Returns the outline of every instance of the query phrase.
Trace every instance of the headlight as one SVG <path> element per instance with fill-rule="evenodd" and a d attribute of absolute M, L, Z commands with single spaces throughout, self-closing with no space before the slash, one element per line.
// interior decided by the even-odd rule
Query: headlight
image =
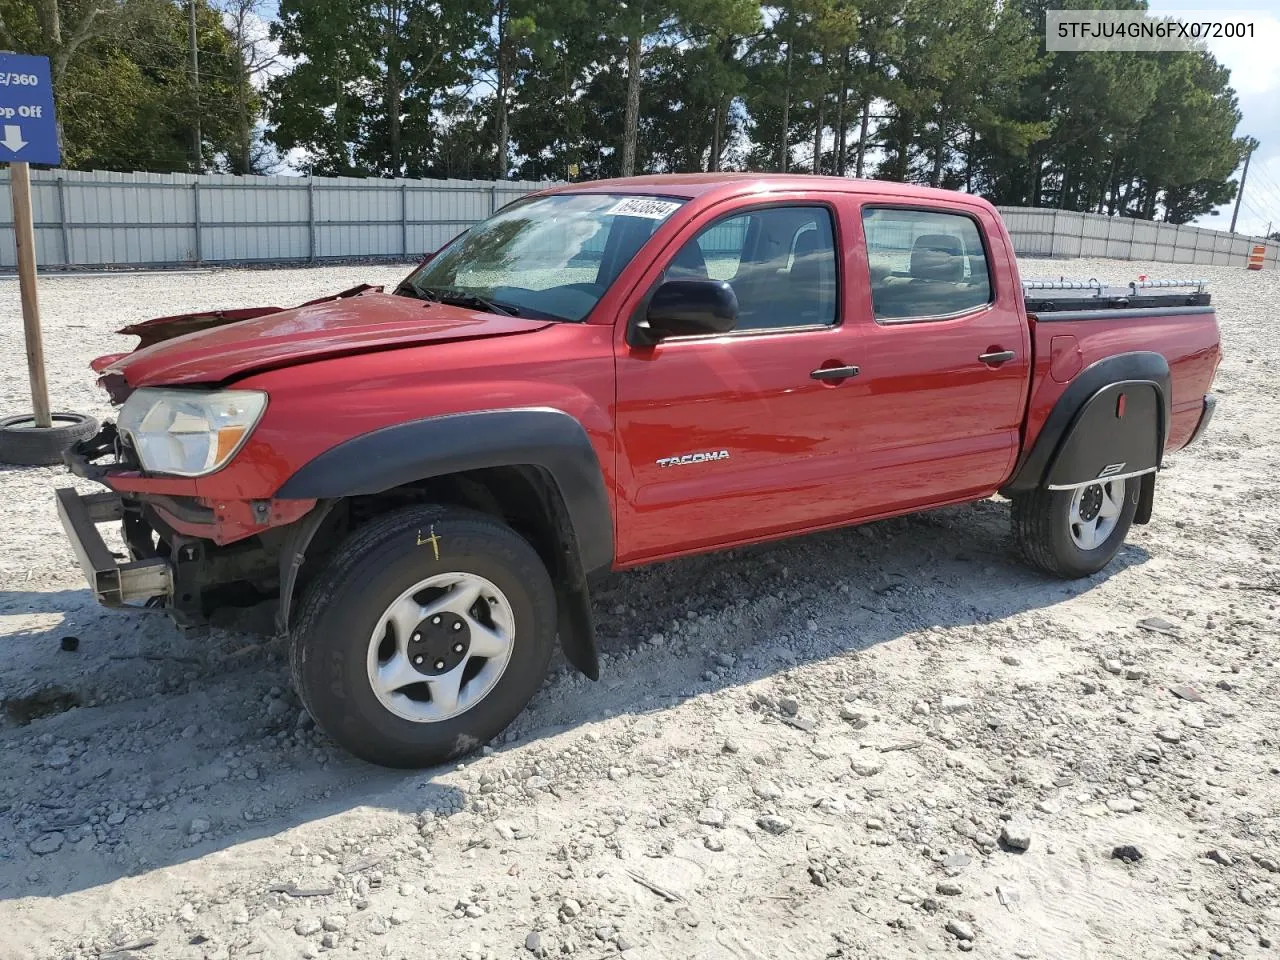
<path fill-rule="evenodd" d="M 122 406 L 118 420 L 118 430 L 129 438 L 144 468 L 149 471 L 186 476 L 200 476 L 213 472 L 227 463 L 246 441 L 266 407 L 267 396 L 264 392 L 244 390 L 205 391 L 154 389 L 143 388 L 133 392 Z"/>

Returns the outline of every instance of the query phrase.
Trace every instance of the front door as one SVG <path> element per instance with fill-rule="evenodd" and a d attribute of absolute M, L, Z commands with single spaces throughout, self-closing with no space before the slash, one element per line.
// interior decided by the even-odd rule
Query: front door
<path fill-rule="evenodd" d="M 856 365 L 858 333 L 842 322 L 838 229 L 833 208 L 799 201 L 741 210 L 691 226 L 692 234 L 666 266 L 661 279 L 717 279 L 731 282 L 740 306 L 736 330 L 724 336 L 670 338 L 650 348 L 618 343 L 616 420 L 619 445 L 618 556 L 625 563 L 820 525 L 841 515 L 839 483 L 852 467 L 848 412 L 842 393 L 856 378 L 831 377 L 814 371 Z"/>

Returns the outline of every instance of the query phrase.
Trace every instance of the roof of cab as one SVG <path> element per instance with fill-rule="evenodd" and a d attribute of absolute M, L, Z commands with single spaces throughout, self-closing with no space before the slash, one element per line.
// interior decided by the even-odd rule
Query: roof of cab
<path fill-rule="evenodd" d="M 984 199 L 975 195 L 890 181 L 798 174 L 756 173 L 697 173 L 656 175 L 599 180 L 558 185 L 542 192 L 550 194 L 561 193 L 601 192 L 662 195 L 692 199 L 711 193 L 735 195 L 781 191 L 864 193 L 888 193 L 907 199 L 943 200 L 951 203 L 964 202 L 988 205 Z"/>

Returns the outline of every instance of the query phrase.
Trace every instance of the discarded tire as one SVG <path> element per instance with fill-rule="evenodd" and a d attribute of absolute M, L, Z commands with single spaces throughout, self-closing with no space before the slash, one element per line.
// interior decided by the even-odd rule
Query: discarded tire
<path fill-rule="evenodd" d="M 36 428 L 33 415 L 23 415 L 0 419 L 0 462 L 22 465 L 49 465 L 61 463 L 63 452 L 72 444 L 97 434 L 98 424 L 95 419 L 81 414 L 64 412 L 51 414 L 53 425 L 48 428 Z"/>

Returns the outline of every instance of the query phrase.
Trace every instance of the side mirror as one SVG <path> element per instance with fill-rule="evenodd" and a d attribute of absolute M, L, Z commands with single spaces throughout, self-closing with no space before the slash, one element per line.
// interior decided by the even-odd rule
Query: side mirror
<path fill-rule="evenodd" d="M 713 280 L 668 280 L 658 288 L 650 299 L 645 317 L 636 324 L 636 338 L 640 343 L 651 345 L 671 336 L 707 335 L 725 333 L 735 328 L 739 306 L 730 282 Z"/>

